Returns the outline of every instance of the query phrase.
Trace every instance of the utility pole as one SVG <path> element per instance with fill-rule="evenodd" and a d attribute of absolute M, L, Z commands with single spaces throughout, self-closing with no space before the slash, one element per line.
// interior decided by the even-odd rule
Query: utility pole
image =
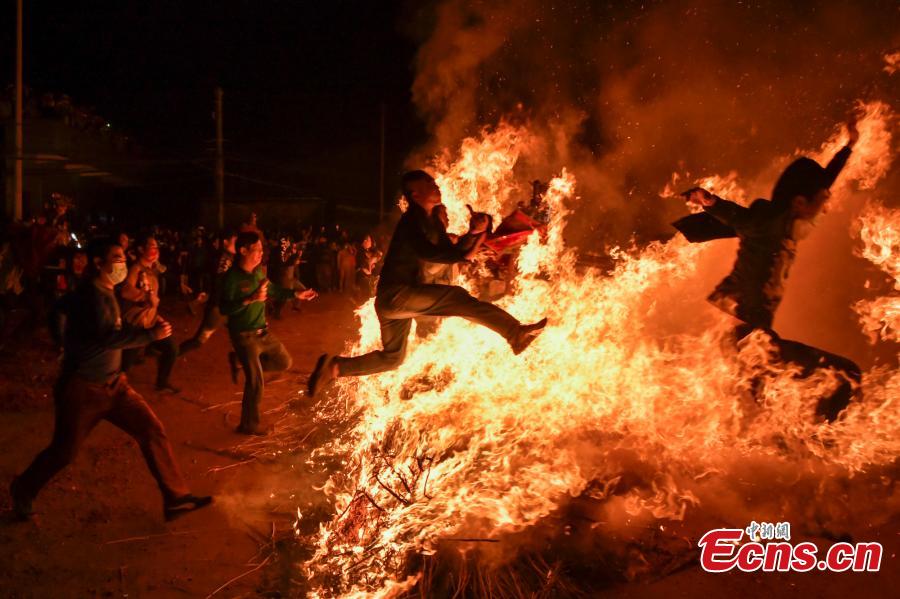
<path fill-rule="evenodd" d="M 379 172 L 379 221 L 384 221 L 385 205 L 385 134 L 386 106 L 383 100 L 380 106 L 380 149 Z"/>
<path fill-rule="evenodd" d="M 15 111 L 15 161 L 13 218 L 18 221 L 23 218 L 23 94 L 23 0 L 17 0 L 17 39 L 16 62 Z"/>
<path fill-rule="evenodd" d="M 217 86 L 215 90 L 216 147 L 215 182 L 215 190 L 217 206 L 217 223 L 220 230 L 224 228 L 224 163 L 223 140 L 223 119 L 222 106 L 223 92 L 222 88 Z"/>

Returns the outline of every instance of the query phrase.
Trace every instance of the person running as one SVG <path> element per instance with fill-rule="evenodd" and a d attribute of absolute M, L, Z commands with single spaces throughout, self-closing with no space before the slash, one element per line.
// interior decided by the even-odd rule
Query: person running
<path fill-rule="evenodd" d="M 302 300 L 312 300 L 318 294 L 313 290 L 289 290 L 281 288 L 268 281 L 260 265 L 263 257 L 263 249 L 260 236 L 256 232 L 248 231 L 238 234 L 235 244 L 237 260 L 223 279 L 220 303 L 221 313 L 226 316 L 230 336 L 235 354 L 243 370 L 245 379 L 241 420 L 236 432 L 249 435 L 266 435 L 268 431 L 260 424 L 259 405 L 264 389 L 264 372 L 286 371 L 292 365 L 292 359 L 284 346 L 268 329 L 266 318 L 266 301 L 268 297 L 287 299 L 293 297 Z"/>
<path fill-rule="evenodd" d="M 91 273 L 77 290 L 66 298 L 67 325 L 64 336 L 64 356 L 60 375 L 54 388 L 55 410 L 55 426 L 52 441 L 22 474 L 14 479 L 10 488 L 15 516 L 25 520 L 32 515 L 32 503 L 42 488 L 60 471 L 73 461 L 86 438 L 101 420 L 107 420 L 135 439 L 163 496 L 164 517 L 168 520 L 211 503 L 212 497 L 191 495 L 176 463 L 164 427 L 149 405 L 129 384 L 121 368 L 122 351 L 171 337 L 171 325 L 160 321 L 151 329 L 131 328 L 123 324 L 120 308 L 113 289 L 127 277 L 124 249 L 108 238 L 93 241 L 89 250 Z"/>
<path fill-rule="evenodd" d="M 127 323 L 136 327 L 150 329 L 165 321 L 159 314 L 161 292 L 158 265 L 160 253 L 159 245 L 155 237 L 148 235 L 140 238 L 137 244 L 138 259 L 129 268 L 128 275 L 120 289 L 120 293 L 125 310 L 124 317 Z M 157 367 L 156 390 L 165 393 L 178 393 L 179 389 L 171 384 L 170 379 L 178 354 L 178 348 L 173 337 L 168 336 L 154 341 L 147 348 L 157 353 Z M 135 348 L 125 351 L 123 369 L 128 371 L 131 365 L 136 363 L 140 348 Z"/>
<path fill-rule="evenodd" d="M 223 279 L 232 266 L 236 252 L 235 245 L 237 235 L 230 231 L 224 231 L 220 237 L 221 246 L 216 262 L 215 272 L 211 278 L 212 282 L 209 297 L 205 305 L 203 317 L 194 335 L 179 346 L 179 354 L 182 355 L 199 348 L 209 340 L 216 330 L 225 324 L 226 319 L 222 314 L 219 307 Z M 235 359 L 231 359 L 232 365 Z"/>

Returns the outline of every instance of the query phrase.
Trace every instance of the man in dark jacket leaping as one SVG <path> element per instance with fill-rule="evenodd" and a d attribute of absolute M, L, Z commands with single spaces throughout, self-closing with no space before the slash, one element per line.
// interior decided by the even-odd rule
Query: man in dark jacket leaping
<path fill-rule="evenodd" d="M 459 286 L 419 283 L 421 261 L 449 264 L 470 260 L 480 248 L 486 235 L 489 221 L 487 215 L 476 213 L 471 218 L 469 232 L 454 245 L 440 227 L 436 231 L 432 222 L 432 210 L 441 203 L 441 192 L 433 178 L 422 170 L 407 172 L 402 179 L 403 194 L 410 205 L 396 226 L 386 257 L 376 291 L 375 308 L 380 323 L 383 349 L 354 357 L 330 356 L 325 354 L 320 357 L 309 380 L 309 393 L 313 397 L 338 376 L 357 376 L 377 373 L 397 368 L 403 361 L 412 320 L 419 316 L 460 316 L 492 329 L 507 340 L 515 354 L 523 352 L 543 329 L 547 318 L 525 326 L 501 308 L 487 302 L 480 301 Z"/>

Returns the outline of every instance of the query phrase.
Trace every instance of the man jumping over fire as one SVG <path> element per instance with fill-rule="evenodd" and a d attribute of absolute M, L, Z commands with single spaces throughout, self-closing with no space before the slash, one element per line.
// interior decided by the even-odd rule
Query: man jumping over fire
<path fill-rule="evenodd" d="M 409 206 L 396 226 L 377 286 L 375 308 L 380 324 L 383 349 L 354 357 L 321 355 L 309 380 L 309 395 L 315 396 L 337 377 L 373 374 L 397 368 L 404 358 L 412 320 L 419 316 L 461 316 L 495 331 L 507 340 L 515 354 L 521 354 L 540 333 L 546 324 L 547 318 L 525 326 L 504 310 L 492 304 L 480 301 L 458 286 L 420 283 L 420 262 L 452 264 L 469 260 L 479 251 L 487 233 L 489 217 L 481 213 L 472 214 L 469 232 L 453 245 L 441 227 L 435 228 L 432 211 L 441 204 L 441 191 L 432 177 L 423 170 L 407 172 L 402 179 L 402 190 Z"/>
<path fill-rule="evenodd" d="M 704 212 L 683 218 L 673 224 L 691 243 L 736 236 L 739 240 L 738 254 L 731 273 L 718 285 L 707 301 L 743 322 L 735 330 L 736 340 L 742 339 L 755 330 L 765 331 L 771 338 L 782 361 L 799 366 L 803 379 L 819 368 L 832 368 L 840 375 L 841 383 L 831 395 L 820 400 L 816 410 L 818 416 L 833 422 L 849 403 L 861 379 L 861 369 L 851 360 L 801 343 L 780 338 L 772 329 L 774 314 L 783 297 L 784 283 L 796 255 L 797 241 L 803 238 L 831 195 L 829 189 L 845 165 L 858 138 L 855 122 L 848 125 L 850 137 L 848 142 L 824 168 L 810 158 L 802 157 L 790 164 L 780 176 L 773 190 L 771 201 L 759 199 L 747 208 L 716 196 L 701 188 L 693 188 L 681 194 L 691 203 L 701 206 Z"/>

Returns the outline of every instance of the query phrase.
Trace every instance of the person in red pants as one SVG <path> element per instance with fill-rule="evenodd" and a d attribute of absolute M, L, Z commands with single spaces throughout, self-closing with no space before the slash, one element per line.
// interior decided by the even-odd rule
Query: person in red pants
<path fill-rule="evenodd" d="M 26 520 L 32 513 L 32 503 L 42 488 L 75 458 L 82 443 L 101 420 L 107 420 L 131 436 L 138 444 L 163 496 L 164 516 L 168 520 L 211 503 L 212 497 L 191 495 L 176 463 L 164 427 L 149 405 L 129 384 L 121 369 L 121 351 L 171 337 L 171 326 L 163 322 L 151 329 L 134 329 L 123 327 L 120 309 L 113 288 L 126 278 L 125 254 L 121 246 L 109 239 L 93 241 L 89 250 L 91 273 L 63 307 L 68 316 L 64 339 L 64 355 L 61 373 L 54 390 L 55 408 L 55 427 L 52 441 L 22 474 L 14 479 L 10 488 L 15 516 Z"/>

